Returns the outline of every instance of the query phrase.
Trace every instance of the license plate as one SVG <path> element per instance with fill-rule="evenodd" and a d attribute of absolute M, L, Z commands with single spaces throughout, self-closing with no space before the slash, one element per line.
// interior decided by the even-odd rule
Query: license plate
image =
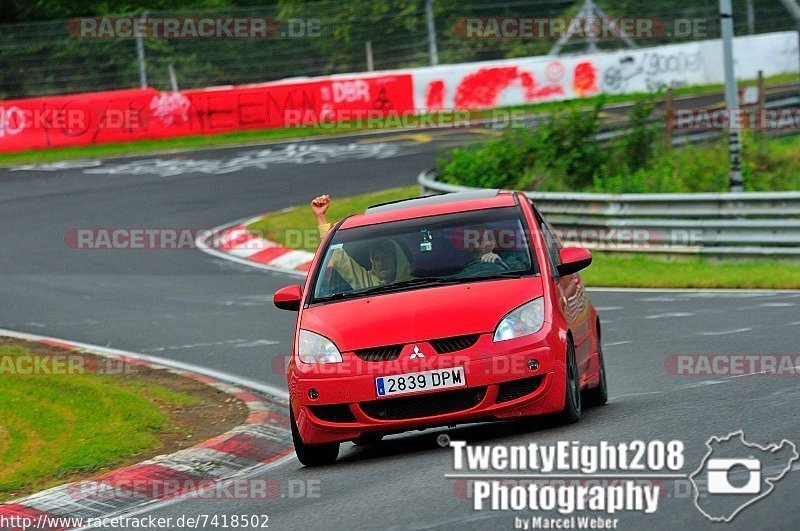
<path fill-rule="evenodd" d="M 391 396 L 425 391 L 433 389 L 442 389 L 462 386 L 466 385 L 463 366 L 445 369 L 441 369 L 422 372 L 380 377 L 376 378 L 377 397 Z"/>

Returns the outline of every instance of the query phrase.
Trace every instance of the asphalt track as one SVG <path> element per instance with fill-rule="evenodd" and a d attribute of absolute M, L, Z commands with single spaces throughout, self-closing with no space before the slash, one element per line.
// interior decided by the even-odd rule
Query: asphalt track
<path fill-rule="evenodd" d="M 396 134 L 312 141 L 314 156 L 283 156 L 286 146 L 275 146 L 265 159 L 262 147 L 243 147 L 104 161 L 81 167 L 0 168 L 0 327 L 167 357 L 286 388 L 282 375 L 273 370 L 273 359 L 288 352 L 293 316 L 272 307 L 271 294 L 296 278 L 228 262 L 194 250 L 77 250 L 65 244 L 65 234 L 76 228 L 208 228 L 241 218 L 306 202 L 319 192 L 339 196 L 413 183 L 417 173 L 433 164 L 439 150 L 480 136 L 480 132 L 442 131 L 423 138 Z M 272 529 L 461 528 L 511 528 L 515 517 L 531 513 L 474 511 L 463 493 L 463 484 L 444 477 L 452 471 L 452 451 L 438 447 L 435 437 L 444 430 L 453 438 L 496 444 L 553 443 L 563 439 L 583 442 L 680 439 L 686 443 L 687 475 L 702 461 L 707 438 L 743 429 L 749 441 L 764 444 L 787 438 L 800 444 L 800 391 L 796 376 L 753 375 L 735 378 L 670 375 L 664 361 L 672 354 L 798 354 L 800 293 L 698 293 L 597 291 L 591 295 L 601 315 L 612 400 L 606 407 L 587 411 L 580 424 L 563 428 L 546 419 L 496 425 L 481 425 L 394 436 L 375 447 L 343 446 L 337 465 L 307 470 L 290 458 L 258 474 L 281 483 L 285 491 L 273 501 L 187 500 L 147 509 L 143 516 L 268 514 Z M 798 523 L 800 476 L 797 464 L 768 497 L 741 512 L 729 527 L 744 529 L 793 529 Z M 619 528 L 711 528 L 688 497 L 664 497 L 656 514 L 618 513 Z M 319 486 L 319 496 L 289 496 L 285 486 L 308 480 Z"/>

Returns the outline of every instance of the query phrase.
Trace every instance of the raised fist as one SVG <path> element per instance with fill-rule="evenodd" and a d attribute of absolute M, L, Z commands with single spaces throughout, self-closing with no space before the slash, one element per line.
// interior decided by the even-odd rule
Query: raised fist
<path fill-rule="evenodd" d="M 320 216 L 325 215 L 330 205 L 331 200 L 329 195 L 321 195 L 312 200 L 311 205 L 312 210 L 316 216 Z"/>

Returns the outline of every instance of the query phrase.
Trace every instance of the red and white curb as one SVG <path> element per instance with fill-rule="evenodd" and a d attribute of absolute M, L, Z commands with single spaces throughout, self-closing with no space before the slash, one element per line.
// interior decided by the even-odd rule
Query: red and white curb
<path fill-rule="evenodd" d="M 262 216 L 241 220 L 211 229 L 198 236 L 195 243 L 199 249 L 211 255 L 260 268 L 302 275 L 306 275 L 314 255 L 306 251 L 291 249 L 252 233 L 247 229 L 249 225 L 266 217 Z"/>
<path fill-rule="evenodd" d="M 73 526 L 64 523 L 66 518 L 88 519 L 105 517 L 122 513 L 164 500 L 204 495 L 209 491 L 265 465 L 279 460 L 293 453 L 286 391 L 216 371 L 151 356 L 54 338 L 0 329 L 0 335 L 33 341 L 53 347 L 103 356 L 119 362 L 142 365 L 196 380 L 216 388 L 244 402 L 250 411 L 246 422 L 225 433 L 190 448 L 105 473 L 96 477 L 62 485 L 0 505 L 0 521 L 13 522 L 32 521 L 37 529 L 68 529 Z M 273 482 L 255 486 L 248 495 L 254 499 L 273 498 L 279 493 L 280 485 Z M 3 531 L 23 528 L 3 526 Z M 231 488 L 223 487 L 223 496 Z"/>

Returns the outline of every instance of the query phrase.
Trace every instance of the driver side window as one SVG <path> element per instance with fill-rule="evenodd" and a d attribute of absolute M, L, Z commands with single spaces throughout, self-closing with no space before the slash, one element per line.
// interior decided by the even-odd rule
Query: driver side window
<path fill-rule="evenodd" d="M 557 266 L 560 265 L 560 255 L 561 245 L 555 231 L 549 223 L 541 215 L 535 207 L 533 208 L 543 236 L 554 276 L 557 276 Z"/>

